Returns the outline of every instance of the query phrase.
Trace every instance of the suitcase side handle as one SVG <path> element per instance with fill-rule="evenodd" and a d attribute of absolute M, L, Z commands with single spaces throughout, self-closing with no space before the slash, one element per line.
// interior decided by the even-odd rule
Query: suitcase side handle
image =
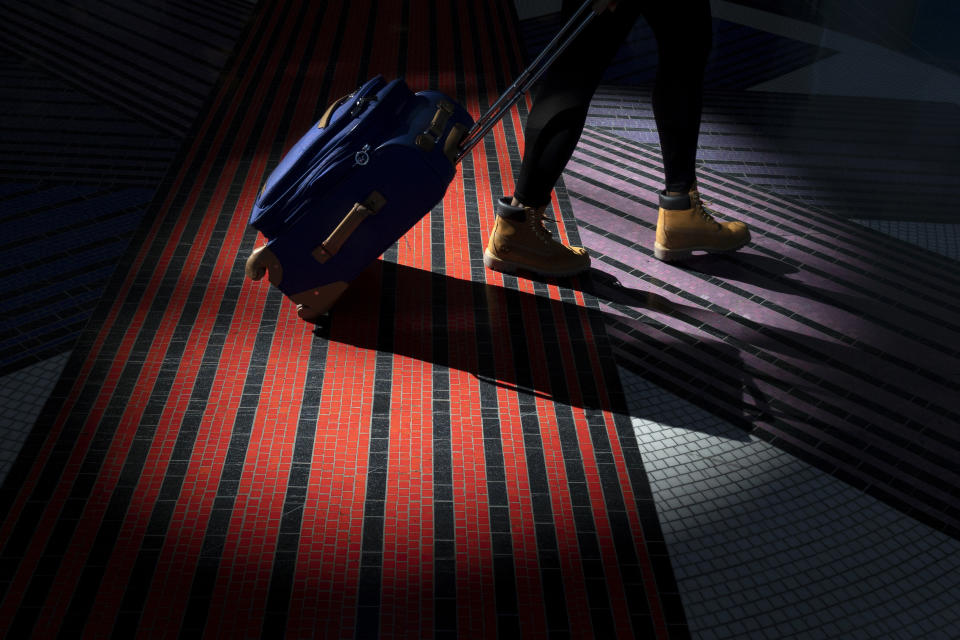
<path fill-rule="evenodd" d="M 378 192 L 374 191 L 367 197 L 363 203 L 356 203 L 327 238 L 324 242 L 314 249 L 311 254 L 319 263 L 325 263 L 336 255 L 352 234 L 366 218 L 377 213 L 386 203 L 386 199 Z"/>
<path fill-rule="evenodd" d="M 334 111 L 341 105 L 351 97 L 353 92 L 342 97 L 330 105 L 321 117 L 316 128 L 322 129 L 327 127 Z"/>
<path fill-rule="evenodd" d="M 446 101 L 439 102 L 434 116 L 428 128 L 415 138 L 415 145 L 422 150 L 427 152 L 431 151 L 436 144 L 446 127 L 447 123 L 454 112 L 454 108 L 452 104 Z"/>

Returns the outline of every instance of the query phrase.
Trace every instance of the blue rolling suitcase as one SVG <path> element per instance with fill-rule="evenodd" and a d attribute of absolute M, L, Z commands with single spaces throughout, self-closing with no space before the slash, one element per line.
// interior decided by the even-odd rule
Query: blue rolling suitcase
<path fill-rule="evenodd" d="M 412 92 L 401 79 L 388 82 L 378 75 L 352 93 L 331 104 L 317 123 L 295 144 L 269 176 L 256 201 L 249 221 L 268 241 L 254 250 L 246 262 L 246 275 L 255 281 L 268 274 L 268 280 L 297 305 L 300 318 L 313 321 L 328 311 L 356 277 L 441 200 L 456 171 L 456 165 L 512 107 L 595 15 L 588 0 L 524 73 L 476 123 L 467 111 L 454 100 L 437 91 Z"/>

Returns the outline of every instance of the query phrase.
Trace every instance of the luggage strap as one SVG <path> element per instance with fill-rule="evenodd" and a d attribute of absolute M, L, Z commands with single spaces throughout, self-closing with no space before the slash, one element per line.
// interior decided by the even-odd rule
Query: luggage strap
<path fill-rule="evenodd" d="M 366 218 L 377 213 L 386 203 L 386 199 L 378 192 L 374 191 L 361 203 L 356 203 L 324 242 L 314 249 L 311 254 L 319 263 L 325 263 L 336 255 L 347 240 Z"/>

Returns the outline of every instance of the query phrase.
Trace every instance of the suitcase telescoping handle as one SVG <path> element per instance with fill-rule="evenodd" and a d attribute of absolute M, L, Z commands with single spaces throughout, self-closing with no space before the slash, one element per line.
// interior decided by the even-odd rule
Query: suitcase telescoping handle
<path fill-rule="evenodd" d="M 486 113 L 481 116 L 462 139 L 455 160 L 458 164 L 470 151 L 523 96 L 536 82 L 575 38 L 581 33 L 598 13 L 593 7 L 597 4 L 595 0 L 587 0 L 576 12 L 560 31 L 531 64 L 490 108 Z"/>

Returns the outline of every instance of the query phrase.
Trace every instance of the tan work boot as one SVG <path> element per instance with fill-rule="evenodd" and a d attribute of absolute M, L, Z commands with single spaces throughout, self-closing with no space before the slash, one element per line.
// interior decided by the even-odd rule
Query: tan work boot
<path fill-rule="evenodd" d="M 655 257 L 663 261 L 674 261 L 689 257 L 693 251 L 705 251 L 711 253 L 731 252 L 741 248 L 750 241 L 749 229 L 745 223 L 738 221 L 719 223 L 703 205 L 695 183 L 688 194 L 670 195 L 665 192 L 660 193 L 660 204 L 654 249 Z"/>
<path fill-rule="evenodd" d="M 553 239 L 552 234 L 544 226 L 546 206 L 537 208 L 514 205 L 508 196 L 498 199 L 496 221 L 484 254 L 484 263 L 489 269 L 512 274 L 519 270 L 525 270 L 545 276 L 563 277 L 575 275 L 588 269 L 590 265 L 590 257 L 584 248 L 567 246 Z"/>

